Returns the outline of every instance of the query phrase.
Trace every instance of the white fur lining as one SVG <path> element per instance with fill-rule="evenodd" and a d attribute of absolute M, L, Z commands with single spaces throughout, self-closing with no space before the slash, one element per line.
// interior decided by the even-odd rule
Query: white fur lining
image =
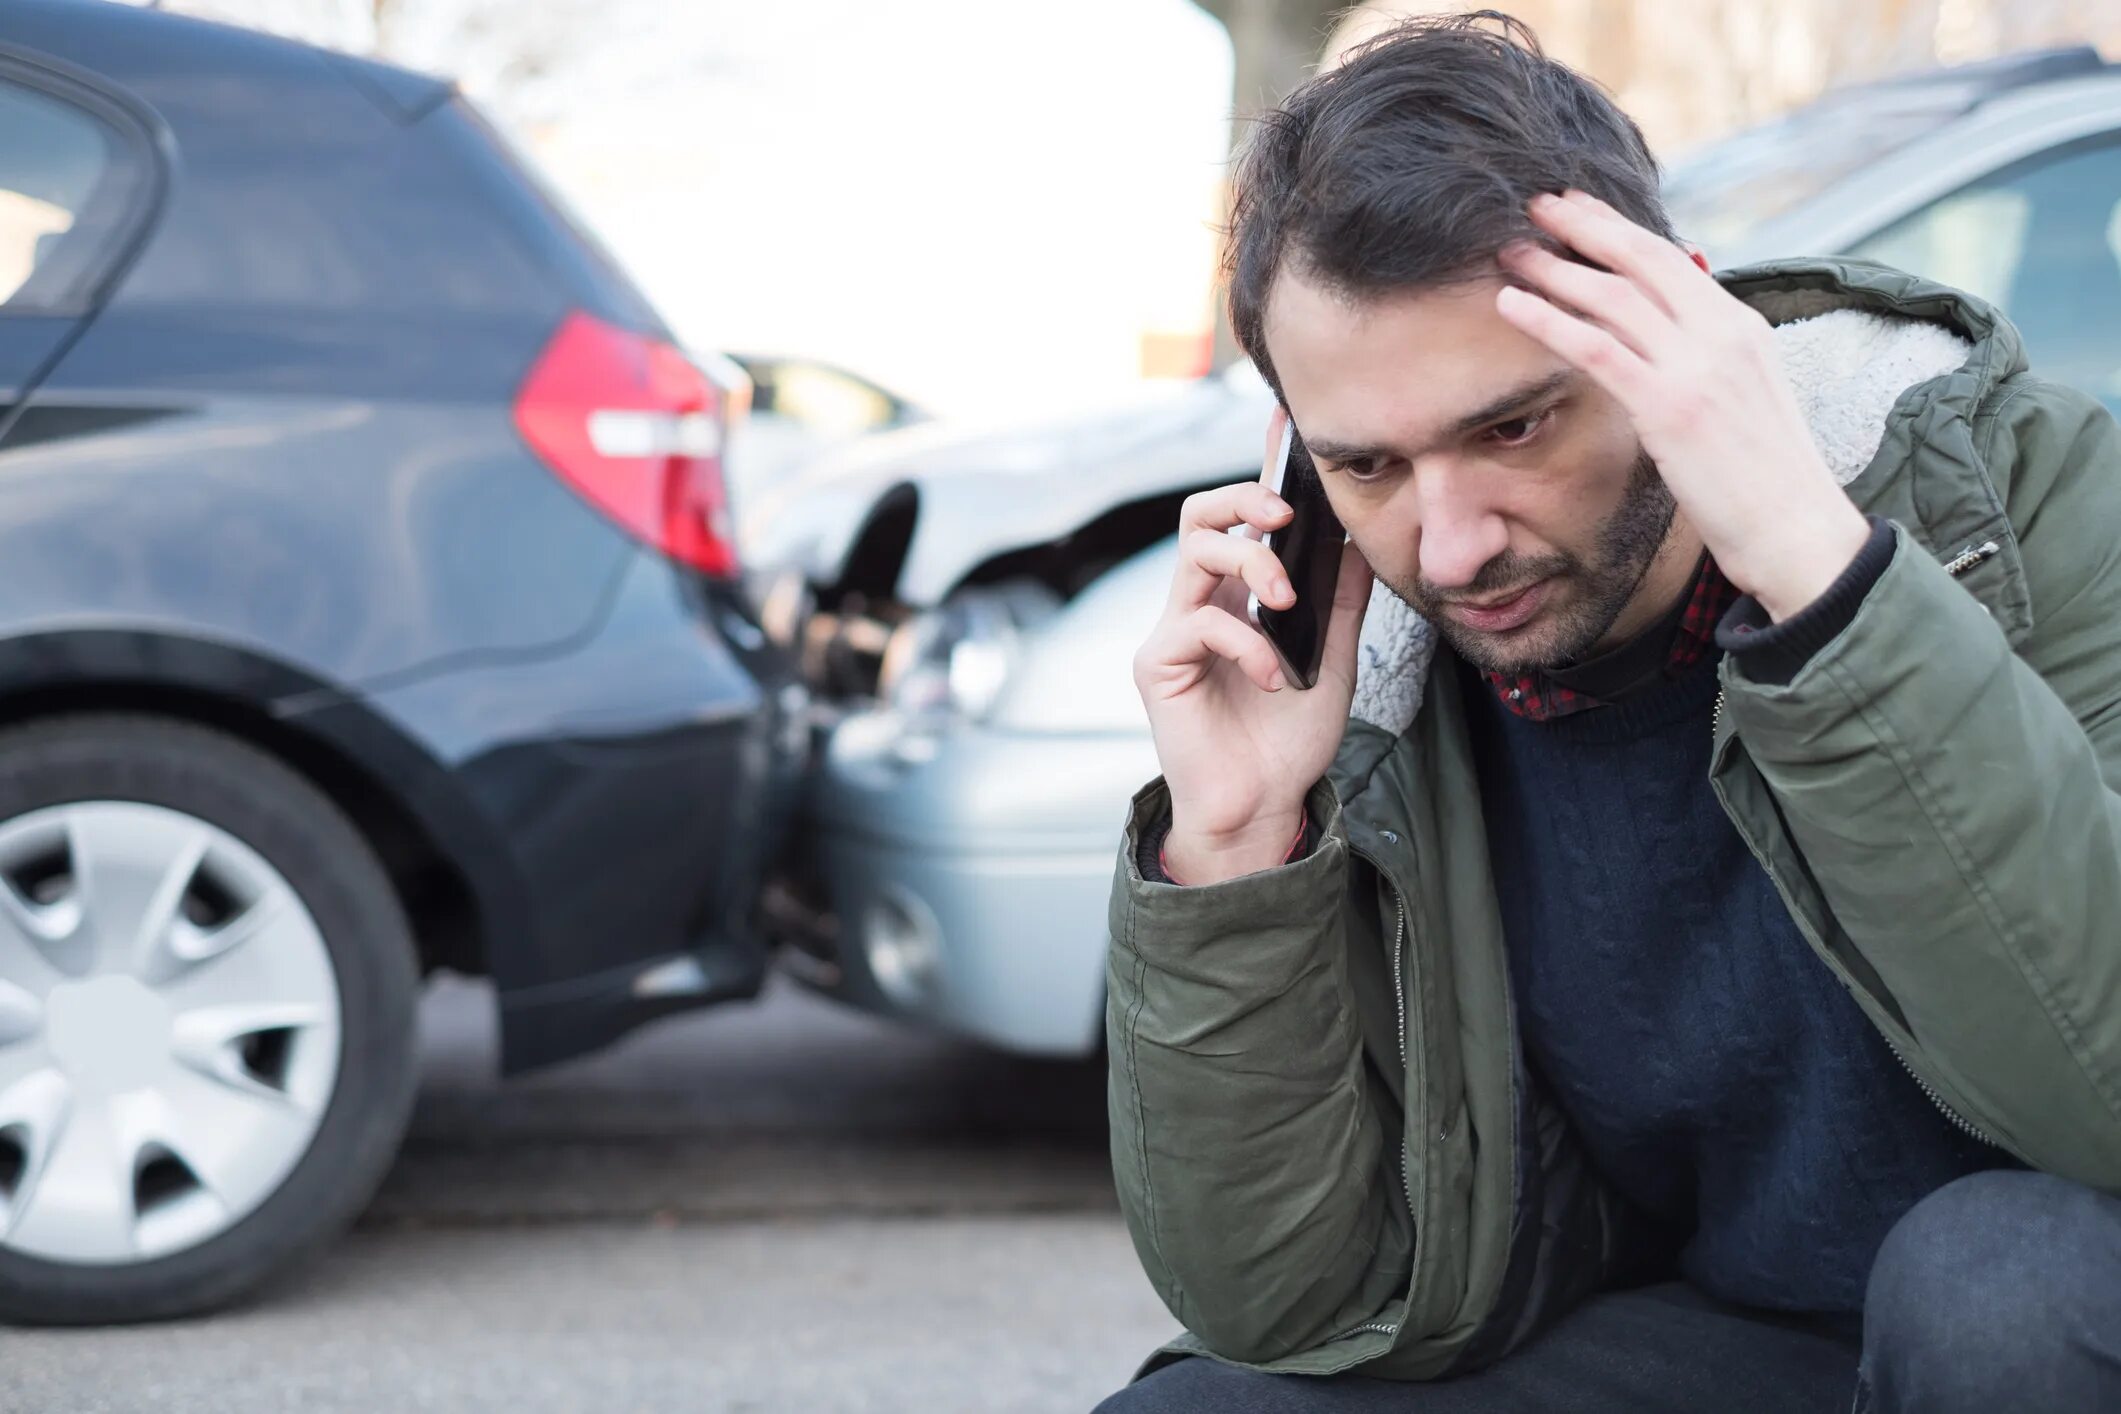
<path fill-rule="evenodd" d="M 1962 366 L 1971 350 L 1971 342 L 1938 323 L 1844 307 L 1778 325 L 1775 332 L 1782 362 L 1821 455 L 1839 485 L 1847 486 L 1869 465 L 1882 440 L 1886 419 L 1902 391 Z M 1396 736 L 1408 729 L 1418 712 L 1434 649 L 1434 628 L 1381 583 L 1375 586 L 1360 637 L 1358 672 L 1350 715 Z"/>

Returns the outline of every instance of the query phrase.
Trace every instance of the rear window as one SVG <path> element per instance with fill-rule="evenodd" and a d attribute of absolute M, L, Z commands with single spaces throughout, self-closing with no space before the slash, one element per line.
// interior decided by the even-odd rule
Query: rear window
<path fill-rule="evenodd" d="M 625 327 L 662 336 L 668 333 L 652 307 L 588 223 L 546 177 L 537 164 L 470 103 L 460 98 L 450 107 L 455 116 L 484 143 L 519 182 L 525 206 L 554 238 L 559 262 L 576 287 L 575 294 L 593 313 Z"/>
<path fill-rule="evenodd" d="M 644 332 L 660 332 L 640 302 L 571 225 L 533 190 L 524 167 L 506 154 L 462 100 L 444 101 L 413 121 L 375 101 L 369 89 L 345 83 L 319 54 L 310 62 L 258 68 L 228 92 L 161 78 L 139 86 L 171 127 L 184 162 L 160 226 L 125 285 L 131 306 L 209 308 L 234 316 L 348 317 L 416 325 L 467 316 L 498 329 L 551 320 L 569 306 Z"/>
<path fill-rule="evenodd" d="M 55 261 L 69 243 L 94 240 L 88 219 L 94 195 L 113 163 L 110 141 L 99 121 L 58 100 L 0 80 L 0 309 L 16 310 L 48 303 L 61 292 L 52 289 Z"/>

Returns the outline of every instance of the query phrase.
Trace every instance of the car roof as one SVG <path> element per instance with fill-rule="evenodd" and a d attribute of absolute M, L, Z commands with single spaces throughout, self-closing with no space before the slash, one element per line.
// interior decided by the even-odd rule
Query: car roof
<path fill-rule="evenodd" d="M 209 66 L 218 73 L 312 71 L 321 61 L 337 69 L 394 117 L 409 122 L 448 98 L 455 86 L 447 80 L 236 25 L 110 0 L 6 0 L 6 25 L 0 32 L 0 48 L 14 43 L 122 81 L 148 69 L 163 72 Z"/>
<path fill-rule="evenodd" d="M 1824 123 L 1851 121 L 1863 113 L 1927 113 L 1938 131 L 1985 108 L 2046 90 L 2121 80 L 2121 64 L 2109 63 L 2093 46 L 2077 45 L 2015 52 L 1983 60 L 1926 68 L 1838 86 L 1752 130 L 1763 131 L 1779 126 L 1797 129 Z"/>
<path fill-rule="evenodd" d="M 2121 128 L 2121 67 L 2082 45 L 2019 52 L 1977 62 L 1927 69 L 1838 88 L 1778 118 L 1750 127 L 1681 154 L 1669 167 L 1665 199 L 1687 235 L 1705 245 L 1719 264 L 1744 264 L 1778 255 L 1839 250 L 1959 185 L 2040 151 Z"/>
<path fill-rule="evenodd" d="M 1940 87 L 1962 89 L 1976 100 L 2033 84 L 2082 77 L 2118 67 L 2105 60 L 2097 49 L 2089 45 L 2072 45 L 2012 52 L 1990 58 L 1890 75 L 1845 87 L 1838 92 L 1845 95 L 1905 91 L 1909 89 Z"/>

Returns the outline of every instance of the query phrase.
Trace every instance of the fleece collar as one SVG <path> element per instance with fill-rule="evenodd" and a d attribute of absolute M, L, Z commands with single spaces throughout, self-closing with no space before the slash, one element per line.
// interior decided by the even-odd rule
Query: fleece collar
<path fill-rule="evenodd" d="M 1975 347 L 1971 339 L 1944 323 L 1844 304 L 1777 323 L 1774 332 L 1781 359 L 1820 454 L 1838 484 L 1847 487 L 1871 464 L 1881 444 L 1888 415 L 1907 389 L 1962 367 Z M 1375 585 L 1363 627 L 1351 716 L 1397 737 L 1411 725 L 1419 709 L 1435 646 L 1434 628 L 1382 584 Z M 1772 318 L 1785 311 L 1763 310 Z"/>

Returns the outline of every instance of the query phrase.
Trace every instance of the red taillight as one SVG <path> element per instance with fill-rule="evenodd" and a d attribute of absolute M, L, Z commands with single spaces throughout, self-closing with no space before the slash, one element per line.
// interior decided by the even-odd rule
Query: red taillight
<path fill-rule="evenodd" d="M 725 424 L 718 390 L 675 346 L 612 326 L 579 311 L 568 314 L 547 344 L 518 392 L 514 408 L 516 427 L 535 452 L 586 499 L 643 541 L 710 576 L 734 578 L 738 569 L 721 469 Z"/>

